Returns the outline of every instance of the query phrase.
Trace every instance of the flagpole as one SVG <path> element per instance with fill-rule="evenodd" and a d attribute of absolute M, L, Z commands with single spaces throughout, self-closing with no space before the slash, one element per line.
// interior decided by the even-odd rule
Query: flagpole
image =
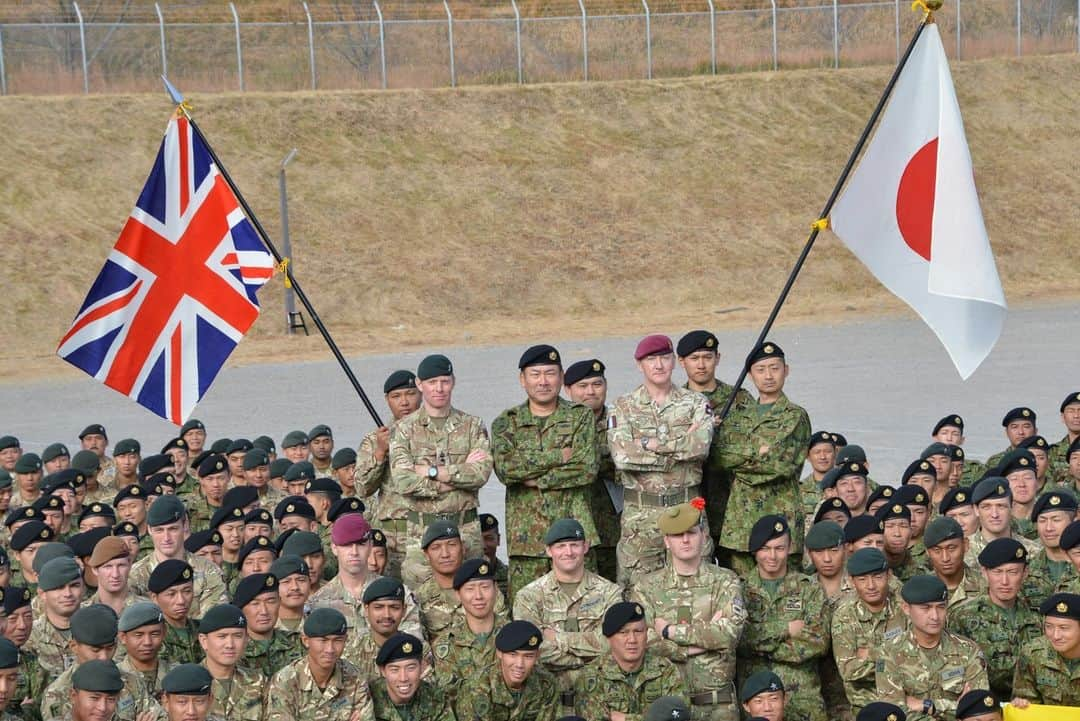
<path fill-rule="evenodd" d="M 820 232 L 828 226 L 828 217 L 862 150 L 869 138 L 892 93 L 897 81 L 926 25 L 933 22 L 933 11 L 941 7 L 941 0 L 916 0 L 915 5 L 923 8 L 926 14 L 923 20 L 919 25 L 897 65 L 847 161 L 817 220 L 813 224 L 810 234 L 771 311 L 758 337 L 754 347 L 765 341 L 803 266 Z M 742 385 L 748 373 L 748 369 L 744 363 L 732 392 L 717 416 L 722 421 L 730 411 L 736 396 L 736 392 Z"/>
<path fill-rule="evenodd" d="M 291 286 L 296 296 L 307 311 L 316 327 L 322 336 L 377 427 L 382 427 L 383 423 L 378 413 L 312 304 L 293 275 L 289 264 L 274 244 L 196 122 L 191 116 L 183 97 L 165 76 L 161 76 L 167 91 L 177 106 L 178 111 L 184 115 L 192 129 L 205 146 L 212 160 L 240 204 L 249 219 L 286 277 L 286 284 Z"/>

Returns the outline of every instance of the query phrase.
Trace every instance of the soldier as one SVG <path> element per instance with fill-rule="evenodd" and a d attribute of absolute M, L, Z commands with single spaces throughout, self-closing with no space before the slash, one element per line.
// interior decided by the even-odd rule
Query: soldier
<path fill-rule="evenodd" d="M 342 498 L 342 490 L 340 484 L 328 477 L 317 477 L 307 483 L 305 487 L 305 498 L 310 506 L 314 509 L 316 524 L 312 530 L 317 532 L 323 545 L 324 551 L 328 562 L 323 571 L 325 580 L 329 580 L 337 573 L 336 560 L 330 552 L 330 527 L 332 522 L 329 518 L 329 512 L 336 502 Z"/>
<path fill-rule="evenodd" d="M 10 545 L 15 554 L 20 569 L 13 576 L 13 581 L 19 585 L 25 585 L 32 590 L 36 590 L 38 583 L 38 576 L 34 570 L 33 561 L 42 546 L 52 541 L 54 537 L 53 530 L 40 520 L 32 520 L 20 524 L 12 530 Z M 24 511 L 18 511 L 19 514 L 29 514 L 33 517 L 40 517 L 40 513 L 31 508 Z"/>
<path fill-rule="evenodd" d="M 94 659 L 111 661 L 116 650 L 117 632 L 117 617 L 109 608 L 99 605 L 81 608 L 74 616 L 71 643 L 74 665 L 54 680 L 46 690 L 41 703 L 41 713 L 44 721 L 63 721 L 71 715 L 71 703 L 72 677 L 80 666 Z M 152 696 L 141 675 L 121 672 L 124 688 L 119 694 L 115 717 L 121 721 L 150 721 L 158 719 L 163 712 Z"/>
<path fill-rule="evenodd" d="M 865 513 L 869 497 L 869 488 L 868 481 L 869 469 L 865 463 L 852 461 L 834 469 L 836 475 L 831 484 L 831 489 L 823 486 L 825 498 L 838 498 L 844 502 L 853 516 Z"/>
<path fill-rule="evenodd" d="M 91 451 L 79 451 L 72 457 L 71 466 L 84 473 L 86 483 L 85 488 L 81 490 L 83 503 L 90 503 L 96 501 L 106 502 L 114 496 L 118 490 L 102 483 L 101 459 Z"/>
<path fill-rule="evenodd" d="M 12 473 L 15 489 L 10 502 L 13 507 L 29 506 L 41 496 L 39 485 L 42 479 L 42 463 L 40 457 L 34 453 L 23 453 L 15 463 Z"/>
<path fill-rule="evenodd" d="M 871 493 L 867 503 L 867 514 L 874 514 L 886 505 L 891 502 L 896 493 L 896 489 L 890 486 L 881 486 Z"/>
<path fill-rule="evenodd" d="M 1003 418 L 1002 423 L 1009 445 L 1006 449 L 990 457 L 985 464 L 988 469 L 996 468 L 1007 452 L 1017 449 L 1019 443 L 1026 438 L 1037 434 L 1037 417 L 1034 411 L 1027 407 L 1016 407 L 1007 412 Z"/>
<path fill-rule="evenodd" d="M 221 508 L 225 493 L 229 486 L 229 463 L 225 456 L 213 454 L 202 461 L 198 467 L 199 486 L 188 500 L 188 517 L 192 526 L 199 529 L 207 527 L 216 511 Z"/>
<path fill-rule="evenodd" d="M 140 551 L 153 549 L 152 542 L 149 536 L 146 522 L 148 505 L 149 501 L 146 493 L 140 485 L 128 485 L 121 489 L 111 501 L 119 520 L 129 522 L 135 526 L 140 537 Z"/>
<path fill-rule="evenodd" d="M 81 665 L 71 676 L 71 689 L 70 696 L 71 704 L 70 717 L 71 721 L 98 721 L 118 719 L 117 711 L 120 695 L 124 688 L 124 680 L 115 663 L 110 660 L 93 659 Z"/>
<path fill-rule="evenodd" d="M 16 586 L 8 586 L 2 591 L 4 617 L 3 621 L 4 637 L 11 641 L 20 650 L 19 669 L 16 689 L 7 707 L 9 711 L 30 721 L 40 721 L 39 701 L 49 681 L 49 674 L 41 666 L 35 653 L 26 646 L 32 631 L 33 615 L 31 608 L 31 594 L 29 589 Z"/>
<path fill-rule="evenodd" d="M 556 706 L 552 701 L 557 692 L 557 684 L 553 677 L 537 666 L 542 638 L 540 630 L 528 621 L 513 621 L 499 630 L 494 640 L 494 662 L 477 667 L 476 673 L 466 682 L 457 695 L 455 706 L 456 715 L 461 719 L 483 719 L 487 721 L 509 721 L 519 719 L 528 719 L 538 721 L 551 721 L 555 720 Z"/>
<path fill-rule="evenodd" d="M 342 658 L 349 630 L 345 616 L 332 608 L 321 608 L 313 611 L 304 623 L 302 639 L 307 655 L 282 668 L 273 676 L 268 693 L 267 721 L 373 721 L 374 715 L 366 681 L 355 666 Z"/>
<path fill-rule="evenodd" d="M 511 602 L 517 591 L 550 570 L 542 539 L 549 525 L 558 518 L 572 517 L 580 520 L 589 538 L 597 537 L 590 506 L 590 493 L 598 468 L 598 453 L 593 415 L 587 407 L 564 400 L 559 395 L 563 382 L 561 356 L 551 345 L 536 345 L 527 349 L 519 360 L 519 381 L 527 396 L 526 402 L 505 411 L 492 423 L 492 452 L 496 476 L 506 487 L 506 515 L 509 532 L 510 577 L 509 592 Z"/>
<path fill-rule="evenodd" d="M 739 672 L 746 675 L 759 670 L 772 669 L 785 678 L 792 689 L 789 701 L 790 712 L 810 721 L 825 720 L 825 711 L 818 670 L 819 660 L 826 655 L 830 647 L 829 620 L 824 592 L 821 587 L 802 574 L 788 570 L 788 559 L 791 543 L 791 532 L 785 517 L 767 514 L 754 524 L 747 545 L 757 564 L 746 579 L 747 626 L 739 647 L 742 664 Z"/>
<path fill-rule="evenodd" d="M 479 556 L 482 547 L 477 512 L 479 488 L 485 484 L 492 470 L 488 433 L 481 419 L 466 414 L 452 406 L 451 399 L 455 381 L 452 365 L 445 356 L 431 355 L 422 360 L 418 367 L 417 376 L 424 401 L 420 409 L 397 422 L 391 434 L 390 445 L 391 488 L 384 487 L 379 500 L 380 515 L 388 519 L 406 522 L 405 532 L 399 532 L 400 523 L 391 528 L 382 518 L 379 523 L 389 537 L 397 536 L 393 543 L 406 554 L 402 567 L 402 580 L 408 585 L 420 585 L 430 574 L 418 542 L 425 528 L 436 520 L 446 519 L 454 521 L 461 532 L 467 556 Z"/>
<path fill-rule="evenodd" d="M 317 534 L 309 531 L 301 531 L 297 530 L 289 535 L 282 547 L 281 556 L 294 555 L 302 559 L 309 569 L 310 591 L 311 595 L 316 594 L 325 585 L 323 580 L 324 576 L 323 572 L 327 561 L 323 546 Z"/>
<path fill-rule="evenodd" d="M 1020 652 L 1013 681 L 1013 706 L 1022 709 L 1033 703 L 1064 706 L 1080 706 L 1080 665 L 1076 662 L 1080 655 L 1080 594 L 1053 594 L 1038 607 L 1043 617 L 1043 636 L 1030 642 Z"/>
<path fill-rule="evenodd" d="M 824 431 L 818 431 L 811 435 L 808 445 L 807 459 L 811 467 L 810 472 L 799 481 L 803 501 L 802 506 L 802 513 L 806 516 L 812 515 L 821 499 L 823 488 L 822 483 L 827 473 L 834 468 L 834 461 L 836 454 L 835 441 L 831 433 Z"/>
<path fill-rule="evenodd" d="M 646 608 L 646 621 L 659 637 L 657 651 L 672 661 L 680 671 L 692 705 L 697 712 L 692 718 L 713 721 L 738 721 L 738 710 L 734 690 L 736 647 L 747 619 L 742 593 L 742 583 L 732 571 L 703 563 L 701 551 L 707 539 L 701 512 L 704 504 L 699 498 L 695 503 L 682 504 L 666 511 L 657 522 L 672 561 L 667 568 L 643 578 L 633 590 L 632 598 Z"/>
<path fill-rule="evenodd" d="M 1011 511 L 1014 527 L 1019 534 L 1028 538 L 1035 538 L 1037 534 L 1030 516 L 1039 490 L 1035 458 L 1031 452 L 1022 448 L 1007 452 L 998 465 L 996 473 L 1006 478 L 1009 483 L 1012 504 Z"/>
<path fill-rule="evenodd" d="M 953 413 L 942 418 L 934 425 L 931 436 L 935 441 L 962 448 L 966 439 L 964 435 L 964 419 L 958 414 Z M 984 464 L 966 457 L 963 462 L 962 483 L 966 485 L 972 484 L 977 481 L 984 471 Z"/>
<path fill-rule="evenodd" d="M 893 503 L 901 503 L 906 505 L 911 515 L 910 524 L 911 532 L 907 547 L 917 565 L 925 568 L 927 564 L 926 551 L 923 537 L 929 518 L 930 494 L 916 484 L 909 484 L 899 487 L 893 499 Z"/>
<path fill-rule="evenodd" d="M 227 487 L 242 486 L 244 482 L 243 460 L 247 452 L 255 448 L 253 444 L 248 438 L 232 439 L 225 451 L 219 451 L 227 460 Z"/>
<path fill-rule="evenodd" d="M 797 476 L 805 460 L 810 434 L 810 421 L 805 411 L 788 399 L 783 390 L 789 370 L 783 350 L 776 343 L 764 342 L 751 351 L 746 361 L 746 368 L 758 392 L 758 401 L 734 410 L 720 427 L 721 461 L 734 475 L 722 542 L 724 560 L 745 579 L 754 567 L 753 554 L 747 552 L 748 526 L 764 514 L 773 513 L 794 519 L 800 517 L 801 503 Z M 802 526 L 797 524 L 788 550 L 797 557 L 802 553 Z"/>
<path fill-rule="evenodd" d="M 300 430 L 294 430 L 287 433 L 284 437 L 281 443 L 282 452 L 285 457 L 294 464 L 307 461 L 309 457 L 309 440 L 306 433 Z"/>
<path fill-rule="evenodd" d="M 500 596 L 495 585 L 494 569 L 486 559 L 469 559 L 463 563 L 454 575 L 453 586 L 459 600 L 459 608 L 450 624 L 437 639 L 432 642 L 435 659 L 435 681 L 439 688 L 450 695 L 452 702 L 464 678 L 470 672 L 483 673 L 483 669 L 490 668 L 496 660 L 495 647 L 496 632 L 506 623 L 505 614 L 496 614 L 496 601 Z"/>
<path fill-rule="evenodd" d="M 1061 483 L 1068 474 L 1069 460 L 1067 456 L 1067 451 L 1080 437 L 1080 391 L 1076 391 L 1067 395 L 1059 406 L 1062 422 L 1066 429 L 1066 434 L 1061 440 L 1051 446 L 1048 455 L 1049 468 L 1048 477 L 1052 482 Z"/>
<path fill-rule="evenodd" d="M 210 714 L 213 679 L 209 672 L 203 666 L 195 664 L 182 664 L 169 671 L 162 683 L 162 705 L 167 715 L 168 721 L 225 721 L 222 717 Z"/>
<path fill-rule="evenodd" d="M 835 521 L 821 520 L 812 526 L 805 540 L 805 547 L 814 573 L 809 578 L 821 586 L 830 611 L 846 596 L 852 592 L 850 581 L 844 572 L 844 568 L 847 556 L 843 528 Z M 832 499 L 842 504 L 839 499 Z"/>
<path fill-rule="evenodd" d="M 296 636 L 300 633 L 311 592 L 311 585 L 308 566 L 300 556 L 284 554 L 270 567 L 270 573 L 277 579 L 280 603 L 278 616 L 275 629 L 289 636 Z"/>
<path fill-rule="evenodd" d="M 948 590 L 943 582 L 935 576 L 917 575 L 905 583 L 901 590 L 901 606 L 910 623 L 908 631 L 883 643 L 875 667 L 875 680 L 879 698 L 906 708 L 914 719 L 945 719 L 954 717 L 958 698 L 973 688 L 987 688 L 988 682 L 983 654 L 975 642 L 946 631 Z"/>
<path fill-rule="evenodd" d="M 547 670 L 556 675 L 562 692 L 560 703 L 565 709 L 574 708 L 573 686 L 582 668 L 603 654 L 607 649 L 601 634 L 604 612 L 622 599 L 622 591 L 618 586 L 585 568 L 585 559 L 589 546 L 582 525 L 574 519 L 561 519 L 552 525 L 544 539 L 553 569 L 520 591 L 514 603 L 513 617 L 518 620 L 526 620 L 541 628 L 545 643 L 541 650 L 541 662 Z"/>
<path fill-rule="evenodd" d="M 363 613 L 367 623 L 367 633 L 361 634 L 351 646 L 352 654 L 346 649 L 346 658 L 360 670 L 362 676 L 371 684 L 381 677 L 374 660 L 385 641 L 398 633 L 405 614 L 405 590 L 403 584 L 397 579 L 389 577 L 380 577 L 370 583 L 364 590 L 362 598 L 363 606 Z"/>
<path fill-rule="evenodd" d="M 280 602 L 277 577 L 268 573 L 256 573 L 246 577 L 239 582 L 232 603 L 243 611 L 246 623 L 248 638 L 242 663 L 248 667 L 258 670 L 264 677 L 271 678 L 276 671 L 297 660 L 303 655 L 303 649 L 297 637 L 276 631 Z"/>
<path fill-rule="evenodd" d="M 1075 493 L 1080 493 L 1080 439 L 1072 442 L 1064 454 L 1067 465 L 1063 475 L 1058 477 L 1061 479 L 1059 485 Z"/>
<path fill-rule="evenodd" d="M 969 599 L 982 595 L 985 591 L 985 581 L 982 576 L 964 562 L 968 542 L 963 534 L 963 530 L 955 520 L 947 517 L 937 517 L 928 526 L 924 536 L 930 568 L 937 577 L 944 582 L 949 592 L 948 606 L 950 610 Z"/>
<path fill-rule="evenodd" d="M 1032 511 L 1032 520 L 1038 530 L 1038 538 L 1042 548 L 1029 559 L 1028 574 L 1023 593 L 1032 604 L 1038 603 L 1052 593 L 1073 569 L 1067 553 L 1060 545 L 1062 533 L 1076 517 L 1078 504 L 1076 499 L 1070 492 L 1062 490 L 1045 493 L 1038 498 Z"/>
<path fill-rule="evenodd" d="M 98 603 L 108 606 L 119 616 L 125 608 L 135 603 L 148 600 L 143 596 L 134 593 L 129 586 L 129 577 L 132 563 L 127 546 L 120 538 L 108 536 L 97 542 L 87 564 L 96 576 L 98 583 L 97 590 L 85 601 L 84 606 Z"/>
<path fill-rule="evenodd" d="M 205 426 L 203 422 L 197 419 L 189 419 L 180 428 L 179 435 L 186 443 L 188 448 L 189 454 L 193 457 L 203 451 L 207 435 Z"/>
<path fill-rule="evenodd" d="M 10 435 L 0 436 L 0 469 L 12 472 L 16 463 L 22 452 L 20 441 L 17 437 Z"/>
<path fill-rule="evenodd" d="M 382 489 L 390 482 L 389 447 L 391 428 L 396 422 L 417 410 L 421 402 L 421 393 L 417 387 L 415 374 L 407 370 L 397 370 L 390 374 L 384 382 L 384 396 L 392 417 L 391 426 L 381 426 L 364 437 L 357 451 L 354 478 L 355 493 L 365 499 L 370 507 L 375 508 L 377 492 L 381 497 Z M 380 509 L 371 516 L 379 520 L 380 527 L 389 532 L 387 545 L 389 570 L 390 575 L 399 575 L 405 549 L 397 547 L 398 536 L 406 531 L 405 519 L 392 519 Z"/>
<path fill-rule="evenodd" d="M 242 469 L 246 486 L 256 489 L 258 493 L 259 505 L 263 507 L 272 507 L 284 497 L 283 492 L 270 486 L 270 457 L 266 450 L 259 448 L 253 448 L 245 453 L 242 462 Z"/>
<path fill-rule="evenodd" d="M 265 536 L 259 536 L 249 541 L 242 547 L 238 557 L 240 566 L 236 582 L 256 573 L 267 573 L 278 556 L 276 549 L 272 542 Z"/>
<path fill-rule="evenodd" d="M 207 529 L 192 534 L 185 540 L 184 547 L 187 552 L 209 561 L 219 568 L 223 567 L 222 545 L 223 541 L 220 533 L 216 530 Z"/>
<path fill-rule="evenodd" d="M 1011 521 L 1011 494 L 1006 479 L 996 476 L 988 476 L 979 481 L 970 494 L 979 518 L 980 529 L 970 537 L 965 562 L 970 566 L 977 564 L 977 556 L 988 542 L 996 538 L 1014 537 Z M 1017 539 L 1028 549 L 1029 556 L 1039 551 L 1040 546 L 1036 541 L 1032 541 L 1016 534 Z"/>
<path fill-rule="evenodd" d="M 220 534 L 222 561 L 221 565 L 222 575 L 226 588 L 230 587 L 239 574 L 239 553 L 244 544 L 245 512 L 241 507 L 230 504 L 220 508 L 212 515 L 208 528 Z"/>
<path fill-rule="evenodd" d="M 971 497 L 971 489 L 963 485 L 949 490 L 938 505 L 938 511 L 940 515 L 951 518 L 957 521 L 963 530 L 964 536 L 969 539 L 978 530 L 979 522 Z"/>
<path fill-rule="evenodd" d="M 138 467 L 141 460 L 141 445 L 136 439 L 126 438 L 117 442 L 114 447 L 113 459 L 115 468 L 114 477 L 115 487 L 119 490 L 139 482 Z"/>
<path fill-rule="evenodd" d="M 118 639 L 125 651 L 125 655 L 118 665 L 122 672 L 140 676 L 147 691 L 155 698 L 160 698 L 163 680 L 172 664 L 162 661 L 159 656 L 164 641 L 165 621 L 160 608 L 148 601 L 142 601 L 125 608 L 119 619 L 118 626 Z"/>
<path fill-rule="evenodd" d="M 350 497 L 357 497 L 355 482 L 355 473 L 357 458 L 357 454 L 354 449 L 346 447 L 336 450 L 331 460 L 331 477 L 342 489 L 343 496 Z"/>
<path fill-rule="evenodd" d="M 194 570 L 185 560 L 167 559 L 155 567 L 148 581 L 148 589 L 151 601 L 161 609 L 165 622 L 165 632 L 160 658 L 167 663 L 199 663 L 203 657 L 197 641 L 198 627 L 189 615 L 194 597 Z"/>
<path fill-rule="evenodd" d="M 894 502 L 886 505 L 877 512 L 876 517 L 882 525 L 884 532 L 884 545 L 883 550 L 887 558 L 894 577 L 903 582 L 924 570 L 914 558 L 910 548 L 911 530 L 911 507 L 900 502 Z"/>
<path fill-rule="evenodd" d="M 987 586 L 987 593 L 969 599 L 955 608 L 949 620 L 950 629 L 962 636 L 978 643 L 986 658 L 990 689 L 1003 698 L 1012 698 L 1012 682 L 1019 650 L 1040 635 L 1040 620 L 1036 612 L 1018 600 L 1026 575 L 1029 558 L 1026 549 L 1015 539 L 1005 538 L 991 541 L 978 556 L 981 570 Z"/>
<path fill-rule="evenodd" d="M 71 666 L 74 661 L 70 648 L 71 628 L 71 618 L 78 609 L 82 599 L 83 583 L 79 566 L 72 558 L 55 558 L 44 565 L 39 576 L 38 595 L 42 599 L 43 615 L 35 619 L 28 643 L 29 650 L 35 653 L 42 668 L 54 679 Z"/>
<path fill-rule="evenodd" d="M 847 561 L 847 572 L 855 593 L 842 599 L 832 615 L 831 624 L 832 651 L 852 713 L 857 714 L 877 697 L 875 681 L 875 661 L 880 655 L 880 647 L 883 642 L 903 633 L 907 620 L 890 590 L 890 573 L 885 555 L 876 548 L 864 548 L 855 552 Z"/>
<path fill-rule="evenodd" d="M 379 529 L 372 529 L 372 548 L 368 558 L 368 567 L 370 572 L 379 575 L 385 575 L 388 562 L 386 535 Z"/>
<path fill-rule="evenodd" d="M 19 701 L 17 697 L 20 671 L 20 653 L 18 647 L 7 639 L 0 639 L 0 721 L 20 721 L 21 717 L 9 710 L 13 704 Z"/>
<path fill-rule="evenodd" d="M 495 581 L 503 596 L 508 600 L 508 567 L 498 558 L 497 553 L 501 540 L 500 529 L 498 520 L 493 514 L 481 513 L 480 518 L 484 556 L 495 570 Z"/>
<path fill-rule="evenodd" d="M 952 474 L 952 457 L 951 446 L 938 442 L 931 444 L 922 451 L 918 460 L 928 463 L 933 467 L 934 481 L 932 486 L 921 479 L 926 473 L 926 469 L 920 465 L 917 470 L 912 470 L 917 467 L 913 461 L 906 472 L 912 472 L 912 476 L 919 476 L 918 484 L 923 486 L 930 498 L 938 503 L 949 487 Z M 903 481 L 903 485 L 913 481 Z"/>
<path fill-rule="evenodd" d="M 661 696 L 686 696 L 686 688 L 673 662 L 647 650 L 647 630 L 644 608 L 637 602 L 618 602 L 605 612 L 602 628 L 604 636 L 608 639 L 609 651 L 588 668 L 577 680 L 575 688 L 575 703 L 578 713 L 618 721 L 629 721 L 642 714 L 651 703 Z"/>
<path fill-rule="evenodd" d="M 308 446 L 311 457 L 311 461 L 315 470 L 317 478 L 321 477 L 330 478 L 332 474 L 331 464 L 334 446 L 334 441 L 331 428 L 324 424 L 318 424 L 308 432 Z"/>
<path fill-rule="evenodd" d="M 207 610 L 199 625 L 199 643 L 205 655 L 204 665 L 213 677 L 211 713 L 218 714 L 232 721 L 262 721 L 265 702 L 265 677 L 258 671 L 241 665 L 247 640 L 246 621 L 241 609 L 229 604 L 220 604 Z"/>
<path fill-rule="evenodd" d="M 591 546 L 598 573 L 614 583 L 617 578 L 616 546 L 619 539 L 622 495 L 615 495 L 619 500 L 619 508 L 615 504 L 612 494 L 621 494 L 616 485 L 616 472 L 607 440 L 608 410 L 606 405 L 607 389 L 604 364 L 597 359 L 576 362 L 568 367 L 564 375 L 565 389 L 570 400 L 585 405 L 593 412 L 599 456 L 597 476 L 590 495 L 593 520 L 597 530 L 597 543 Z"/>
<path fill-rule="evenodd" d="M 753 719 L 765 719 L 769 721 L 783 721 L 789 715 L 786 711 L 790 697 L 790 693 L 786 691 L 783 681 L 777 674 L 769 670 L 762 670 L 751 675 L 744 681 L 740 691 L 740 703 L 747 716 Z"/>
<path fill-rule="evenodd" d="M 661 568 L 665 561 L 663 538 L 656 526 L 657 519 L 666 509 L 700 496 L 703 459 L 707 456 L 713 435 L 711 408 L 701 394 L 674 385 L 671 380 L 675 359 L 670 339 L 662 335 L 649 335 L 639 342 L 633 354 L 644 381 L 637 389 L 617 399 L 609 424 L 608 441 L 624 497 L 620 540 L 617 547 L 619 582 L 632 584 L 641 576 Z M 711 558 L 713 551 L 711 537 L 702 552 Z"/>
<path fill-rule="evenodd" d="M 1018 450 L 1025 450 L 1029 452 L 1035 460 L 1036 480 L 1037 490 L 1042 491 L 1048 481 L 1049 461 L 1049 457 L 1050 445 L 1042 435 L 1035 435 L 1023 440 L 1018 446 Z"/>
<path fill-rule="evenodd" d="M 457 721 L 446 695 L 439 692 L 434 685 L 422 679 L 423 667 L 423 644 L 420 639 L 407 633 L 397 633 L 382 644 L 376 659 L 381 678 L 370 685 L 375 721 L 398 721 L 405 717 L 412 721 Z"/>
<path fill-rule="evenodd" d="M 248 512 L 244 518 L 244 541 L 245 543 L 257 536 L 265 536 L 270 537 L 274 528 L 274 521 L 273 514 L 268 510 L 263 508 L 259 508 Z"/>

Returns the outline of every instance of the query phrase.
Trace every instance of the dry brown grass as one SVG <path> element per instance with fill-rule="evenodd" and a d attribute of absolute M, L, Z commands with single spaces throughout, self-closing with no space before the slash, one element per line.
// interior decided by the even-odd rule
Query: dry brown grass
<path fill-rule="evenodd" d="M 192 97 L 198 119 L 272 235 L 278 235 L 277 163 L 294 145 L 300 152 L 289 173 L 296 274 L 348 352 L 377 352 L 469 342 L 511 342 L 531 338 L 634 334 L 649 328 L 760 324 L 888 75 L 887 67 L 834 71 L 795 71 L 680 80 L 415 91 L 221 95 Z M 147 174 L 170 108 L 161 94 L 143 96 L 0 98 L 5 180 L 0 185 L 0 277 L 9 314 L 0 357 L 0 376 L 64 372 L 52 352 L 106 256 Z M 1079 224 L 1080 57 L 1059 56 L 961 63 L 954 70 L 990 234 L 1010 301 L 1077 296 L 1080 286 Z M 897 312 L 901 307 L 833 237 L 822 236 L 781 318 L 786 320 Z M 281 282 L 274 282 L 261 293 L 265 312 L 237 353 L 239 361 L 324 354 L 318 338 L 284 340 Z"/>

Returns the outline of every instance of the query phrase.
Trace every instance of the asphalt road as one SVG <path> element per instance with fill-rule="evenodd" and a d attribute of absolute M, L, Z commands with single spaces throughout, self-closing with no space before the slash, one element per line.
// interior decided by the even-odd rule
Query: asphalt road
<path fill-rule="evenodd" d="M 1080 387 L 1080 305 L 1012 310 L 997 348 L 969 381 L 962 382 L 933 333 L 915 317 L 864 322 L 782 327 L 771 336 L 786 351 L 791 370 L 786 393 L 809 412 L 813 428 L 837 431 L 867 449 L 875 480 L 892 482 L 928 442 L 931 426 L 944 414 L 961 413 L 967 424 L 966 449 L 971 457 L 982 459 L 1006 446 L 1000 419 L 1007 409 L 1020 405 L 1032 406 L 1040 417 L 1040 431 L 1053 443 L 1064 434 L 1058 409 L 1061 398 Z M 225 369 L 196 410 L 212 438 L 269 435 L 279 441 L 290 429 L 308 429 L 319 422 L 331 425 L 338 443 L 356 444 L 374 425 L 328 351 L 326 362 L 258 365 Z M 0 384 L 0 434 L 17 434 L 26 450 L 38 451 L 57 440 L 78 448 L 77 433 L 90 422 L 104 423 L 112 440 L 136 436 L 146 449 L 155 450 L 173 436 L 176 429 L 126 398 L 88 379 L 72 381 Z M 502 410 L 522 400 L 516 366 L 522 347 L 435 348 L 453 359 L 458 380 L 453 404 L 490 422 Z M 596 356 L 606 363 L 610 397 L 632 390 L 641 381 L 631 356 L 637 338 L 563 341 L 556 343 L 567 363 Z M 388 417 L 381 395 L 382 380 L 395 368 L 415 368 L 424 353 L 394 356 L 374 355 L 350 360 L 381 414 Z M 721 377 L 732 383 L 757 331 L 720 332 Z M 502 487 L 494 479 L 481 491 L 481 508 L 502 516 Z"/>

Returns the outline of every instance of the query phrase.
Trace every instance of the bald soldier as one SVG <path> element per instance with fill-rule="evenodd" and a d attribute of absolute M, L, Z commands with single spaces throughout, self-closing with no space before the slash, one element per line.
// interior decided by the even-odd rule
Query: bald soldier
<path fill-rule="evenodd" d="M 418 366 L 417 377 L 423 400 L 420 409 L 395 423 L 390 440 L 390 488 L 385 486 L 379 503 L 382 529 L 388 533 L 387 520 L 397 521 L 395 533 L 405 540 L 405 557 L 402 568 L 402 581 L 415 588 L 430 576 L 431 571 L 418 544 L 425 528 L 437 520 L 451 520 L 459 527 L 469 558 L 481 555 L 482 545 L 477 511 L 479 491 L 493 471 L 488 432 L 481 418 L 466 414 L 451 405 L 455 378 L 450 360 L 440 354 L 425 357 Z"/>
<path fill-rule="evenodd" d="M 662 335 L 650 335 L 640 341 L 633 354 L 644 381 L 637 389 L 617 400 L 609 422 L 608 441 L 624 494 L 621 536 L 617 549 L 619 581 L 632 584 L 640 577 L 663 567 L 665 559 L 663 538 L 655 523 L 664 510 L 701 495 L 702 460 L 707 456 L 713 435 L 711 408 L 701 394 L 673 385 L 672 379 L 675 357 L 670 339 Z M 711 538 L 702 551 L 708 558 L 713 554 Z"/>
<path fill-rule="evenodd" d="M 563 372 L 560 353 L 551 345 L 536 345 L 525 350 L 519 361 L 519 381 L 527 397 L 527 401 L 504 411 L 492 423 L 492 451 L 496 476 L 506 486 L 505 501 L 508 551 L 510 556 L 509 595 L 511 603 L 518 590 L 549 571 L 549 561 L 545 554 L 544 535 L 552 522 L 561 518 L 577 518 L 582 524 L 589 539 L 596 539 L 589 493 L 597 475 L 598 453 L 593 415 L 587 407 L 559 398 L 563 382 Z"/>

